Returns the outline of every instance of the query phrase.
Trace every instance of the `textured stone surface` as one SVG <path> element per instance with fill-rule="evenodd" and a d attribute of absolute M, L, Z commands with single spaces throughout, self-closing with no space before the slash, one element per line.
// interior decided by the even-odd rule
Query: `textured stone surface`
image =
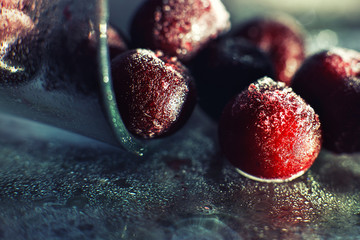
<path fill-rule="evenodd" d="M 323 151 L 311 169 L 303 176 L 289 183 L 273 184 L 256 182 L 240 176 L 219 152 L 215 136 L 216 132 L 215 125 L 203 116 L 205 115 L 198 110 L 184 129 L 167 140 L 160 142 L 150 150 L 147 156 L 140 158 L 110 146 L 60 130 L 17 119 L 2 116 L 0 123 L 1 146 L 0 151 L 0 239 L 186 239 L 268 239 L 272 237 L 278 239 L 354 237 L 360 234 L 359 222 L 360 202 L 359 188 L 360 170 L 360 155 L 336 155 Z"/>

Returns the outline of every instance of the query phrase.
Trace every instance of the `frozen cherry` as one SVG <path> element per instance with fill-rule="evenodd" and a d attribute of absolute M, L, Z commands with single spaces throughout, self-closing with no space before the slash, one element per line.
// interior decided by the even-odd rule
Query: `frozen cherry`
<path fill-rule="evenodd" d="M 197 87 L 199 94 L 199 102 L 201 107 L 211 116 L 215 119 L 219 118 L 224 107 L 229 100 L 244 89 L 251 83 L 264 76 L 273 77 L 274 73 L 273 66 L 271 61 L 267 54 L 251 43 L 243 39 L 231 38 L 227 37 L 220 40 L 212 42 L 197 55 L 192 62 L 192 72 L 197 82 Z"/>
<path fill-rule="evenodd" d="M 143 47 L 155 50 L 159 49 L 169 56 L 176 56 L 181 60 L 188 60 L 195 54 L 210 40 L 216 38 L 220 33 L 229 29 L 230 25 L 229 14 L 220 0 L 147 0 L 139 9 L 134 16 L 130 31 L 131 32 L 132 40 L 136 47 Z"/>
<path fill-rule="evenodd" d="M 262 49 L 269 54 L 275 66 L 276 80 L 283 82 L 290 86 L 292 77 L 303 61 L 305 57 L 304 42 L 303 32 L 299 24 L 293 19 L 288 16 L 286 17 L 271 17 L 255 18 L 248 21 L 234 31 L 234 36 L 247 39 Z"/>
<path fill-rule="evenodd" d="M 242 174 L 254 179 L 264 181 L 289 181 L 303 174 L 312 164 L 316 158 L 321 148 L 321 134 L 320 123 L 317 115 L 311 107 L 299 96 L 294 93 L 291 88 L 286 87 L 284 83 L 274 81 L 269 78 L 264 78 L 251 85 L 245 90 L 228 103 L 224 110 L 219 123 L 219 138 L 222 149 L 225 155 L 232 164 L 239 169 Z"/>
<path fill-rule="evenodd" d="M 324 141 L 324 147 L 334 152 L 343 153 L 360 152 L 360 53 L 354 50 L 339 48 L 334 49 L 321 51 L 309 57 L 295 75 L 293 81 L 293 85 L 294 91 L 301 95 L 305 100 L 311 104 L 319 115 L 322 124 Z"/>
<path fill-rule="evenodd" d="M 4 8 L 11 9 L 16 9 L 22 11 L 26 11 L 31 9 L 34 8 L 34 4 L 37 2 L 33 0 L 0 0 L 0 9 Z"/>
<path fill-rule="evenodd" d="M 34 29 L 35 25 L 31 18 L 23 12 L 16 9 L 0 8 L 0 38 L 1 48 L 14 42 L 20 37 L 24 36 Z"/>
<path fill-rule="evenodd" d="M 34 38 L 36 34 L 36 26 L 31 17 L 11 4 L 15 4 L 15 1 L 1 1 L 0 14 L 0 85 L 12 85 L 24 82 L 34 74 L 38 67 L 40 61 L 37 59 L 39 58 L 38 53 L 39 48 L 38 43 Z M 6 8 L 7 5 L 10 8 Z"/>
<path fill-rule="evenodd" d="M 155 54 L 152 50 L 138 49 L 125 52 L 112 60 L 112 74 L 115 94 L 119 110 L 125 125 L 130 132 L 136 136 L 147 139 L 166 136 L 173 133 L 181 127 L 191 115 L 196 102 L 196 94 L 194 82 L 187 69 L 174 57 L 170 58 L 165 56 L 158 50 Z"/>

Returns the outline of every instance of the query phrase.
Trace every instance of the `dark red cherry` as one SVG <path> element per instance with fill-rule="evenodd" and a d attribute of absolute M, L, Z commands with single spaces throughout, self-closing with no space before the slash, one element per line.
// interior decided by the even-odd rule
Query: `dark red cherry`
<path fill-rule="evenodd" d="M 135 15 L 130 29 L 132 40 L 136 47 L 143 47 L 155 50 L 159 49 L 169 56 L 176 56 L 181 60 L 188 60 L 193 56 L 210 40 L 215 38 L 221 33 L 229 29 L 230 25 L 229 18 L 229 14 L 220 0 L 147 0 L 139 9 Z"/>
<path fill-rule="evenodd" d="M 321 133 L 319 120 L 312 107 L 283 83 L 274 81 L 269 78 L 264 78 L 251 85 L 232 100 L 226 106 L 219 123 L 219 138 L 221 147 L 225 155 L 232 164 L 239 169 L 241 173 L 256 180 L 279 181 L 284 181 L 293 179 L 304 173 L 312 164 L 318 155 L 321 147 Z"/>
<path fill-rule="evenodd" d="M 243 39 L 226 37 L 220 40 L 212 42 L 195 57 L 191 65 L 192 72 L 196 80 L 199 94 L 199 101 L 200 105 L 209 115 L 215 119 L 219 119 L 222 111 L 227 102 L 237 94 L 243 90 L 251 83 L 264 76 L 273 77 L 274 73 L 273 66 L 271 61 L 267 54 L 251 43 Z"/>
<path fill-rule="evenodd" d="M 299 24 L 295 20 L 288 16 L 286 17 L 271 17 L 255 18 L 248 21 L 237 28 L 234 32 L 234 36 L 244 38 L 250 41 L 262 49 L 269 54 L 275 67 L 276 80 L 286 83 L 286 85 L 291 85 L 291 80 L 295 72 L 299 68 L 305 57 L 304 42 L 303 32 Z"/>
<path fill-rule="evenodd" d="M 190 116 L 194 108 L 196 101 L 196 94 L 194 82 L 187 69 L 174 57 L 170 58 L 165 56 L 159 51 L 155 53 L 151 50 L 139 49 L 124 52 L 113 60 L 111 65 L 114 89 L 119 111 L 126 127 L 134 135 L 145 139 L 163 137 L 171 134 L 183 126 Z"/>
<path fill-rule="evenodd" d="M 324 147 L 334 152 L 341 153 L 360 152 L 360 53 L 354 50 L 339 48 L 334 49 L 321 51 L 309 57 L 295 75 L 293 81 L 293 89 L 299 94 L 308 102 L 312 105 L 319 115 L 323 127 Z"/>

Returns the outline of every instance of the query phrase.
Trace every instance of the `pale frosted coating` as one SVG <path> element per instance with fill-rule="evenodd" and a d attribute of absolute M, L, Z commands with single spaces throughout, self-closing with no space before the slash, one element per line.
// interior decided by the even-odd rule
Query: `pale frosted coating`
<path fill-rule="evenodd" d="M 2 7 L 0 10 L 0 67 L 7 70 L 11 72 L 23 71 L 24 69 L 20 67 L 13 66 L 4 60 L 4 58 L 8 52 L 8 48 L 17 41 L 19 37 L 23 37 L 24 36 L 34 29 L 35 25 L 31 18 L 23 12 L 16 9 L 10 9 Z"/>
<path fill-rule="evenodd" d="M 354 75 L 358 77 L 351 79 L 358 82 L 360 78 L 359 76 L 360 74 L 360 52 L 350 49 L 337 47 L 333 47 L 332 49 L 331 47 L 327 53 L 327 56 L 331 57 L 332 56 L 339 56 L 344 62 L 343 66 L 344 70 L 343 70 L 347 77 L 353 77 Z M 340 66 L 335 66 L 338 67 L 342 67 Z"/>

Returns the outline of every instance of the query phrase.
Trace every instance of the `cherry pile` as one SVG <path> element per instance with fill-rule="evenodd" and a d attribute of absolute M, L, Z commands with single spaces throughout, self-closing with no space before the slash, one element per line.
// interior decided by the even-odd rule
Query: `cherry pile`
<path fill-rule="evenodd" d="M 125 125 L 131 133 L 138 137 L 146 139 L 163 137 L 175 132 L 188 120 L 196 104 L 197 94 L 195 87 L 195 81 L 185 64 L 190 62 L 204 46 L 217 38 L 219 34 L 227 31 L 230 26 L 229 15 L 220 0 L 147 0 L 138 10 L 134 16 L 130 29 L 131 37 L 130 45 L 134 48 L 112 59 L 112 74 L 118 107 Z"/>
<path fill-rule="evenodd" d="M 200 107 L 219 124 L 219 143 L 226 158 L 245 176 L 259 180 L 270 181 L 287 181 L 301 175 L 312 165 L 319 153 L 323 142 L 326 149 L 338 153 L 360 152 L 360 52 L 340 48 L 324 51 L 305 58 L 305 32 L 297 21 L 288 16 L 284 17 L 273 16 L 253 18 L 230 30 L 229 14 L 220 0 L 148 0 L 137 10 L 130 27 L 129 49 L 112 60 L 112 76 L 119 110 L 126 126 L 134 136 L 145 139 L 164 137 L 176 132 L 189 118 L 198 99 Z"/>
<path fill-rule="evenodd" d="M 146 0 L 135 13 L 130 26 L 130 41 L 114 27 L 109 27 L 107 32 L 114 92 L 119 111 L 126 127 L 134 136 L 143 139 L 161 138 L 173 134 L 185 124 L 197 103 L 219 126 L 219 143 L 225 156 L 242 174 L 258 180 L 285 181 L 299 176 L 309 168 L 319 153 L 321 146 L 335 153 L 351 153 L 360 152 L 360 53 L 349 49 L 337 48 L 324 50 L 307 57 L 305 53 L 305 32 L 300 24 L 289 16 L 269 16 L 255 17 L 231 29 L 230 16 L 221 0 Z M 25 65 L 27 76 L 16 74 L 21 62 L 17 56 L 27 56 L 32 59 L 24 50 L 38 48 L 31 45 L 35 25 L 27 14 L 32 8 L 33 1 L 0 0 L 1 13 L 0 20 L 0 65 L 0 83 L 5 86 L 19 83 L 36 72 L 37 64 Z M 69 7 L 65 5 L 63 13 L 69 32 L 83 29 L 86 34 L 76 50 L 78 57 L 71 60 L 73 70 L 81 71 L 80 62 L 96 63 L 96 41 L 93 29 L 84 30 L 84 23 L 77 23 Z"/>

